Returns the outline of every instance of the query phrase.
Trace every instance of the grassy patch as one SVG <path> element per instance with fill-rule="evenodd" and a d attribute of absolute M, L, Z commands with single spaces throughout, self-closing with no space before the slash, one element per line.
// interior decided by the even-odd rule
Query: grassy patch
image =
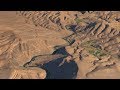
<path fill-rule="evenodd" d="M 85 49 L 91 54 L 94 55 L 94 56 L 99 58 L 104 56 L 107 55 L 107 52 L 106 52 L 100 48 L 100 46 L 95 43 L 98 41 L 92 40 L 82 43 L 82 46 L 86 48 Z"/>
<path fill-rule="evenodd" d="M 92 46 L 96 44 L 96 41 L 95 40 L 92 40 L 88 41 L 84 42 L 83 41 L 82 46 L 87 47 L 88 47 Z"/>
<path fill-rule="evenodd" d="M 84 20 L 77 18 L 75 20 L 77 24 L 78 22 L 78 24 Z"/>
<path fill-rule="evenodd" d="M 103 51 L 96 49 L 92 49 L 87 51 L 89 52 L 89 53 L 99 58 L 106 55 Z"/>

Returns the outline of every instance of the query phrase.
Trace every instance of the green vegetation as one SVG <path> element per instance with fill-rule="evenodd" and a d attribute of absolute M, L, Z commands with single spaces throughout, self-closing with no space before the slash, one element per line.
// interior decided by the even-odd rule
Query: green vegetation
<path fill-rule="evenodd" d="M 96 44 L 96 41 L 95 40 L 92 40 L 88 41 L 84 42 L 83 41 L 82 46 L 87 47 L 88 47 L 92 46 Z"/>
<path fill-rule="evenodd" d="M 89 49 L 89 53 L 99 58 L 106 55 L 102 50 L 95 49 L 91 49 L 90 51 Z"/>
<path fill-rule="evenodd" d="M 84 20 L 77 18 L 75 20 L 77 24 L 78 22 L 78 24 Z"/>
<path fill-rule="evenodd" d="M 99 58 L 104 56 L 108 54 L 107 52 L 101 49 L 99 45 L 96 44 L 97 41 L 93 40 L 92 40 L 82 43 L 82 46 L 85 47 L 86 50 L 91 54 Z"/>

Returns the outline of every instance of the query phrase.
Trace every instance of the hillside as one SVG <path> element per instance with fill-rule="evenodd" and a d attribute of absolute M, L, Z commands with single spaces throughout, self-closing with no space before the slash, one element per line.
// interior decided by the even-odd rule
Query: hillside
<path fill-rule="evenodd" d="M 1 72 L 0 78 L 13 79 L 92 79 L 111 79 L 120 78 L 120 11 L 0 11 L 0 69 L 0 74 Z"/>

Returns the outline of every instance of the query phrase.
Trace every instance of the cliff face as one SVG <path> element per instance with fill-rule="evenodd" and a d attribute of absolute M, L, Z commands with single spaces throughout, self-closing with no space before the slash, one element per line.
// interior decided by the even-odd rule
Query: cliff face
<path fill-rule="evenodd" d="M 59 68 L 58 70 L 62 68 L 67 62 L 68 66 L 70 62 L 75 62 L 78 68 L 76 71 L 77 74 L 72 76 L 75 78 L 120 78 L 119 64 L 120 56 L 120 11 L 16 11 L 18 12 L 10 11 L 1 11 L 0 14 L 0 62 L 1 74 L 0 78 L 45 78 L 48 74 L 49 70 L 46 66 L 52 60 L 54 64 L 59 62 Z M 66 72 L 67 75 L 60 76 L 61 78 L 70 77 Z M 45 70 L 38 68 L 39 67 L 44 67 Z M 58 62 L 55 61 L 59 58 L 63 61 L 58 60 Z M 4 75 L 9 72 L 8 76 Z M 40 74 L 36 77 L 37 72 Z M 32 64 L 35 68 L 31 68 Z M 29 72 L 30 77 L 27 76 Z M 68 70 L 72 70 L 72 68 Z"/>

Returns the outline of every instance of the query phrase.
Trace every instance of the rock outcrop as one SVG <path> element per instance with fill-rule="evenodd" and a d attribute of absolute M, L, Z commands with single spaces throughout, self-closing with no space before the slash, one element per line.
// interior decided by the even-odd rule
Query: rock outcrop
<path fill-rule="evenodd" d="M 45 79 L 47 75 L 46 69 L 41 67 L 47 63 L 48 63 L 57 59 L 62 58 L 63 60 L 58 67 L 62 66 L 65 62 L 69 63 L 73 60 L 77 65 L 78 69 L 76 77 L 78 79 L 88 79 L 93 78 L 91 79 L 102 78 L 109 78 L 111 79 L 116 78 L 120 78 L 120 67 L 119 69 L 120 59 L 120 11 L 16 11 L 18 12 L 12 11 L 1 11 L 0 14 L 0 78 L 2 79 L 6 78 L 11 79 Z M 55 53 L 62 49 L 63 47 L 65 53 Z"/>

